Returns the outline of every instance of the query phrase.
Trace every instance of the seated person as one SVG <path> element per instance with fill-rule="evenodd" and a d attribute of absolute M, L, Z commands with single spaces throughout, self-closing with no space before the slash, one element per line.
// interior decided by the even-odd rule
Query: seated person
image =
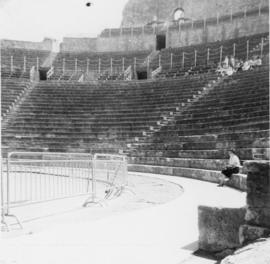
<path fill-rule="evenodd" d="M 236 67 L 235 65 L 236 72 L 238 72 L 242 71 L 243 64 L 244 64 L 242 60 L 240 60 L 236 62 Z"/>
<path fill-rule="evenodd" d="M 254 60 L 254 66 L 261 66 L 262 64 L 262 60 L 258 55 Z"/>
<path fill-rule="evenodd" d="M 250 61 L 245 61 L 242 67 L 242 69 L 243 71 L 247 71 L 251 69 Z"/>
<path fill-rule="evenodd" d="M 233 68 L 235 68 L 236 64 L 235 58 L 232 56 L 230 56 L 230 58 L 229 65 Z"/>
<path fill-rule="evenodd" d="M 231 176 L 234 174 L 235 174 L 239 173 L 241 166 L 240 161 L 234 150 L 230 150 L 228 151 L 229 157 L 228 165 L 222 171 L 222 176 L 223 176 L 221 181 L 218 186 L 220 187 L 224 186 L 225 183 L 230 180 Z"/>

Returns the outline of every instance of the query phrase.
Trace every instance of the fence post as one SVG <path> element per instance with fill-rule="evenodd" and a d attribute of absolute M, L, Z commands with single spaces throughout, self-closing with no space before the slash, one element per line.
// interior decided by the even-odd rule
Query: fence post
<path fill-rule="evenodd" d="M 150 68 L 150 59 L 148 55 L 147 60 L 147 72 L 149 72 Z"/>
<path fill-rule="evenodd" d="M 7 176 L 6 189 L 7 187 L 6 194 L 6 200 L 7 198 L 6 205 L 6 214 L 9 215 L 10 205 L 9 207 L 10 201 L 10 189 L 9 191 L 10 187 L 10 154 L 8 154 L 7 163 Z"/>
<path fill-rule="evenodd" d="M 161 55 L 159 53 L 159 67 L 161 67 Z"/>
<path fill-rule="evenodd" d="M 62 68 L 63 74 L 65 71 L 65 58 L 63 58 L 63 63 Z"/>
<path fill-rule="evenodd" d="M 10 71 L 13 72 L 14 65 L 13 64 L 13 56 L 11 56 L 10 59 Z"/>
<path fill-rule="evenodd" d="M 231 6 L 230 13 L 230 19 L 232 23 L 233 20 L 233 10 Z"/>
<path fill-rule="evenodd" d="M 75 73 L 77 73 L 77 58 L 75 58 Z"/>
<path fill-rule="evenodd" d="M 123 56 L 122 61 L 122 70 L 124 73 L 125 69 L 125 58 Z"/>
<path fill-rule="evenodd" d="M 264 38 L 262 38 L 261 41 L 261 59 L 263 57 L 264 43 Z"/>
<path fill-rule="evenodd" d="M 219 13 L 217 13 L 217 26 L 219 23 Z"/>
<path fill-rule="evenodd" d="M 110 63 L 110 71 L 112 75 L 113 72 L 113 58 L 111 58 Z"/>
<path fill-rule="evenodd" d="M 246 6 L 244 9 L 244 18 L 246 18 L 247 8 Z"/>
<path fill-rule="evenodd" d="M 209 63 L 210 53 L 210 49 L 208 47 L 207 52 L 207 66 Z"/>
<path fill-rule="evenodd" d="M 249 57 L 249 40 L 247 40 L 247 58 L 246 58 L 248 61 Z"/>
<path fill-rule="evenodd" d="M 101 59 L 99 57 L 98 66 L 98 72 L 100 75 L 101 71 Z"/>
<path fill-rule="evenodd" d="M 87 58 L 87 68 L 86 71 L 88 75 L 89 69 L 89 58 Z"/>
<path fill-rule="evenodd" d="M 26 72 L 26 56 L 24 56 L 23 65 L 23 72 Z"/>
<path fill-rule="evenodd" d="M 206 18 L 204 18 L 204 31 L 206 28 Z"/>
<path fill-rule="evenodd" d="M 223 46 L 221 46 L 220 49 L 220 63 L 222 63 L 223 53 Z"/>
<path fill-rule="evenodd" d="M 194 27 L 194 23 L 193 18 L 191 21 L 192 25 L 192 30 Z"/>
<path fill-rule="evenodd" d="M 173 53 L 171 53 L 170 67 L 172 70 L 173 64 Z"/>
<path fill-rule="evenodd" d="M 96 160 L 92 159 L 92 202 L 95 202 L 96 196 L 96 187 L 95 172 L 95 161 Z"/>
<path fill-rule="evenodd" d="M 142 34 L 143 38 L 145 34 L 144 30 L 144 26 L 142 26 Z"/>
<path fill-rule="evenodd" d="M 122 37 L 123 32 L 122 29 L 122 25 L 120 28 L 120 36 Z"/>
<path fill-rule="evenodd" d="M 111 37 L 111 28 L 109 28 L 109 37 Z"/>
<path fill-rule="evenodd" d="M 37 57 L 36 62 L 37 66 L 36 64 L 37 67 L 37 70 L 39 70 L 39 57 Z"/>
<path fill-rule="evenodd" d="M 197 50 L 195 50 L 194 53 L 194 64 L 196 68 L 197 65 Z"/>
<path fill-rule="evenodd" d="M 137 61 L 136 57 L 134 57 L 134 71 L 136 71 L 136 67 Z"/>
<path fill-rule="evenodd" d="M 185 64 L 185 52 L 183 52 L 182 55 L 182 68 L 184 68 Z"/>
<path fill-rule="evenodd" d="M 233 47 L 233 57 L 235 57 L 236 51 L 236 44 L 234 42 Z"/>
<path fill-rule="evenodd" d="M 1 224 L 3 225 L 7 224 L 5 222 L 5 205 L 4 198 L 5 200 L 4 193 L 4 181 L 3 166 L 1 166 L 1 173 L 0 178 L 1 176 L 1 183 L 0 181 L 1 187 Z M 2 157 L 1 158 L 2 160 Z"/>
<path fill-rule="evenodd" d="M 259 16 L 261 16 L 261 4 L 259 4 Z"/>

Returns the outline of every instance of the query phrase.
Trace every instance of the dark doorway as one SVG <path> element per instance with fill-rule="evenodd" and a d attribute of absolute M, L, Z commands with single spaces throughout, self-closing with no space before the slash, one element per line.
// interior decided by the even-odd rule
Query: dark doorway
<path fill-rule="evenodd" d="M 156 35 L 156 50 L 158 50 L 165 49 L 166 47 L 166 35 Z"/>
<path fill-rule="evenodd" d="M 46 81 L 47 79 L 47 72 L 48 72 L 50 68 L 40 68 L 39 71 L 40 80 L 42 81 Z"/>
<path fill-rule="evenodd" d="M 138 80 L 142 80 L 147 79 L 147 71 L 139 71 L 141 72 L 137 72 L 137 76 Z"/>

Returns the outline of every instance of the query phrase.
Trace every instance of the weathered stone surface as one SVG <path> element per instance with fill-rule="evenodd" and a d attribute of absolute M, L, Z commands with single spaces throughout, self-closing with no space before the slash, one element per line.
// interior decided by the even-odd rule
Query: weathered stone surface
<path fill-rule="evenodd" d="M 204 206 L 200 206 L 199 209 L 199 247 L 200 249 L 212 252 L 217 252 L 222 251 L 228 249 L 233 249 L 239 247 L 240 243 L 238 234 L 240 226 L 244 224 L 245 208 L 215 208 Z"/>
<path fill-rule="evenodd" d="M 246 170 L 248 174 L 247 179 L 247 210 L 245 218 L 248 224 L 257 226 L 270 228 L 270 163 L 267 161 L 251 161 L 244 164 Z"/>
<path fill-rule="evenodd" d="M 257 226 L 266 227 L 270 228 L 270 212 L 269 208 L 252 208 L 248 207 L 247 210 L 246 214 L 245 219 L 248 224 Z"/>
<path fill-rule="evenodd" d="M 240 227 L 239 234 L 239 239 L 241 244 L 244 245 L 254 241 L 260 238 L 265 238 L 269 236 L 270 234 L 270 229 L 259 227 L 247 225 L 243 225 Z"/>
<path fill-rule="evenodd" d="M 236 251 L 233 255 L 229 256 L 222 261 L 221 264 L 269 264 L 270 262 L 270 239 L 261 239 L 261 240 L 242 248 Z"/>

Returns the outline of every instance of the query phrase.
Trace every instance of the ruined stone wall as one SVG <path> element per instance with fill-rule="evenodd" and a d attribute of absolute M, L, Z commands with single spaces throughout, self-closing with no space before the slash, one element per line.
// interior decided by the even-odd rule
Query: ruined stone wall
<path fill-rule="evenodd" d="M 196 27 L 184 30 L 180 30 L 168 31 L 167 36 L 168 41 L 167 43 L 169 47 L 177 47 L 186 46 L 203 43 L 219 41 L 252 35 L 254 34 L 268 32 L 269 30 L 269 14 L 265 14 L 260 16 L 251 16 L 253 17 L 235 19 L 231 21 L 224 22 L 217 24 L 207 25 L 205 29 L 204 27 L 196 28 Z"/>
<path fill-rule="evenodd" d="M 154 35 L 148 35 L 144 34 L 146 35 L 142 35 L 128 36 L 129 35 L 123 36 L 117 36 L 108 38 L 104 37 L 99 37 L 97 40 L 97 51 L 101 52 L 116 51 L 130 51 L 147 50 L 151 50 L 155 49 L 155 42 L 156 36 Z"/>
<path fill-rule="evenodd" d="M 229 39 L 252 35 L 260 33 L 264 33 L 269 31 L 269 14 L 265 13 L 260 15 L 256 14 L 245 18 L 243 16 L 232 20 L 228 20 L 223 22 L 207 24 L 205 29 L 203 25 L 186 28 L 170 28 L 166 31 L 161 27 L 162 34 L 166 34 L 166 47 L 177 47 L 186 46 Z M 119 34 L 114 34 L 114 36 L 100 36 L 97 40 L 97 51 L 116 51 L 149 50 L 154 50 L 156 45 L 156 34 L 151 33 L 145 34 L 127 35 L 121 36 L 119 28 Z"/>
<path fill-rule="evenodd" d="M 95 38 L 66 38 L 68 37 L 64 38 L 62 43 L 61 44 L 60 50 L 64 52 L 66 51 L 69 52 L 96 52 L 97 50 L 97 39 Z"/>
<path fill-rule="evenodd" d="M 23 41 L 11 40 L 7 40 L 5 39 L 1 40 L 1 48 L 12 48 L 25 49 L 42 50 L 47 51 L 51 51 L 53 48 L 56 41 L 52 39 L 48 39 L 46 38 L 41 42 L 37 42 Z"/>
<path fill-rule="evenodd" d="M 133 26 L 139 26 L 144 25 L 153 20 L 155 15 L 159 20 L 164 21 L 171 21 L 173 12 L 176 8 L 180 7 L 184 9 L 185 17 L 191 19 L 195 20 L 208 18 L 212 18 L 218 14 L 222 16 L 222 15 L 229 14 L 232 9 L 234 13 L 245 10 L 245 8 L 250 9 L 256 7 L 260 4 L 264 6 L 269 4 L 267 0 L 130 0 L 126 5 L 123 11 L 123 15 L 122 26 L 126 27 Z"/>

